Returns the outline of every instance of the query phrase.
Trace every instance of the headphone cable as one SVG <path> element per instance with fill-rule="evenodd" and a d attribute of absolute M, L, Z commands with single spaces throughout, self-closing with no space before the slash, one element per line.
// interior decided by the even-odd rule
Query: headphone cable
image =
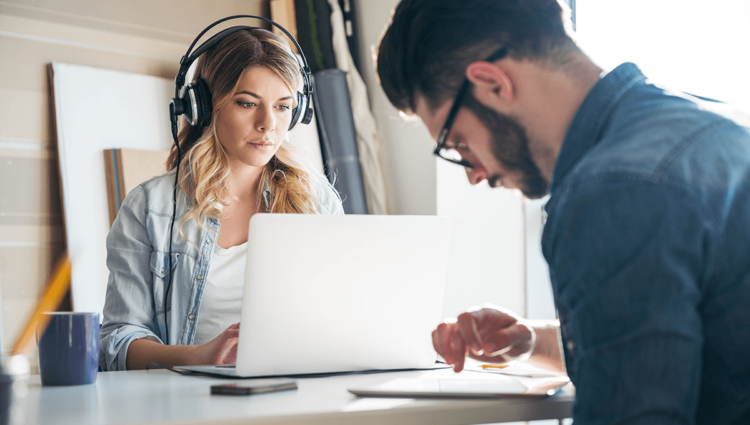
<path fill-rule="evenodd" d="M 172 255 L 172 251 L 173 229 L 176 216 L 176 196 L 177 192 L 179 171 L 181 160 L 181 152 L 178 139 L 177 130 L 177 117 L 171 112 L 171 128 L 177 154 L 177 163 L 175 169 L 175 178 L 173 188 L 173 210 L 170 224 L 169 241 L 168 264 L 169 279 L 164 296 L 164 302 L 163 306 L 164 310 L 165 333 L 166 345 L 169 345 L 169 330 L 167 310 L 168 311 L 167 305 L 169 297 L 169 292 L 171 288 L 173 280 Z"/>

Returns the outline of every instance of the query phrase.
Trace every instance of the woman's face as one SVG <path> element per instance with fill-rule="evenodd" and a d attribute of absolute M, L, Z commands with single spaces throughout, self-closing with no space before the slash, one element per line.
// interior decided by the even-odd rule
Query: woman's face
<path fill-rule="evenodd" d="M 283 80 L 267 67 L 255 66 L 245 70 L 240 78 L 236 91 L 218 113 L 217 132 L 219 140 L 229 156 L 230 164 L 233 168 L 243 165 L 257 167 L 265 166 L 280 147 L 290 124 L 294 102 L 294 96 Z"/>

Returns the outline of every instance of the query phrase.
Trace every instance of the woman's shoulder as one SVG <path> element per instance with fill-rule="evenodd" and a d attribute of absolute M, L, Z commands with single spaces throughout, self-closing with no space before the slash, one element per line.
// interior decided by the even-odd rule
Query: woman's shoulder
<path fill-rule="evenodd" d="M 158 211 L 168 211 L 171 215 L 172 196 L 173 194 L 175 171 L 171 170 L 161 175 L 153 177 L 143 182 L 129 192 L 126 198 L 130 198 L 131 202 L 143 203 L 147 210 Z M 183 192 L 178 188 L 178 195 Z"/>
<path fill-rule="evenodd" d="M 318 198 L 318 213 L 323 214 L 335 215 L 344 214 L 342 202 L 338 193 L 336 190 L 325 177 L 319 177 L 315 176 L 315 182 Z"/>
<path fill-rule="evenodd" d="M 143 182 L 139 185 L 147 192 L 152 193 L 172 192 L 174 184 L 175 171 L 174 169 L 165 173 L 151 178 Z"/>

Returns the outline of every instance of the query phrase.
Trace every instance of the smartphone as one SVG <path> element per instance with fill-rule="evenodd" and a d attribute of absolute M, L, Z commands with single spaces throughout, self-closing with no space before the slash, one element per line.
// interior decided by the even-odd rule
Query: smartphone
<path fill-rule="evenodd" d="M 244 382 L 240 382 L 218 385 L 211 385 L 211 395 L 248 395 L 287 390 L 297 389 L 297 382 L 293 380 L 279 379 L 262 379 Z"/>

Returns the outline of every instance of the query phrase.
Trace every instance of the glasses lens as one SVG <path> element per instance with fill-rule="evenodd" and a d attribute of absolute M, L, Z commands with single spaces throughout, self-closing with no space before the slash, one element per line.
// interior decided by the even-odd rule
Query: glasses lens
<path fill-rule="evenodd" d="M 462 157 L 460 152 L 453 148 L 448 146 L 445 146 L 440 149 L 438 153 L 440 157 L 449 161 L 456 163 L 462 163 Z"/>

